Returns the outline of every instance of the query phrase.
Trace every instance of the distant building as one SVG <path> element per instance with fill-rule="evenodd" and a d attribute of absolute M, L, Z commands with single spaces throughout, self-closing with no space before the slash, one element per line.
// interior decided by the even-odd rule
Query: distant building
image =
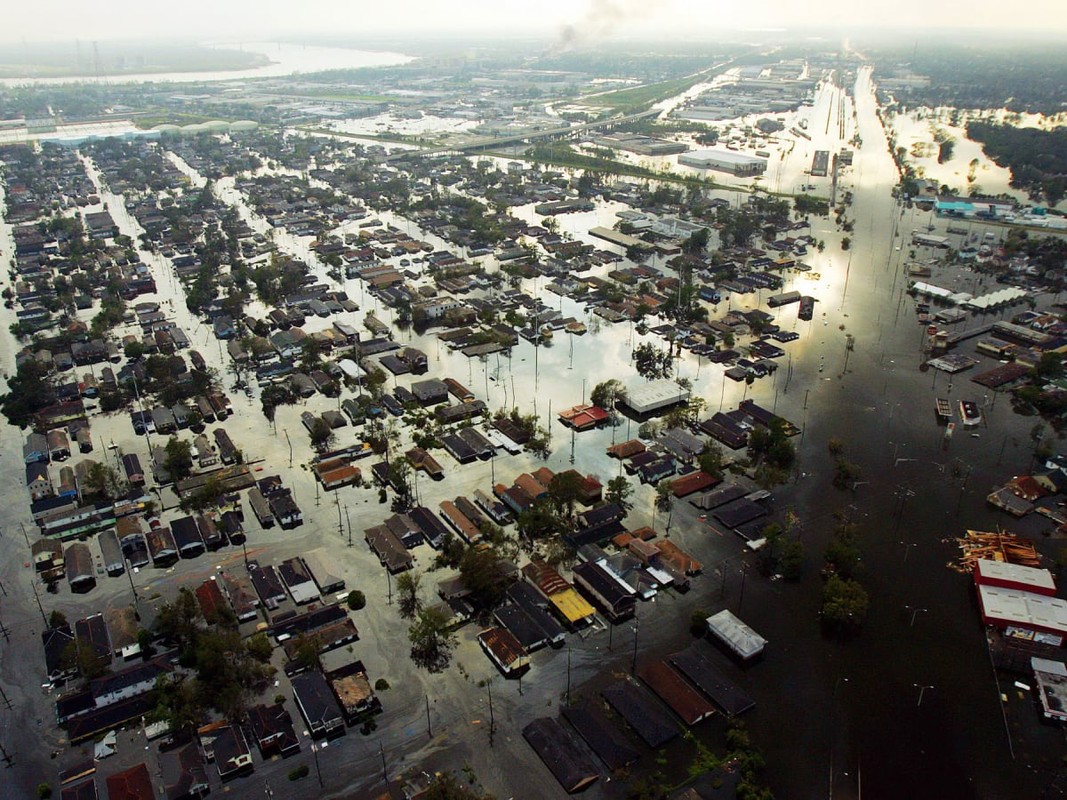
<path fill-rule="evenodd" d="M 693 151 L 679 155 L 678 161 L 680 165 L 729 173 L 738 176 L 752 176 L 764 174 L 768 163 L 766 159 L 725 150 L 709 149 Z"/>

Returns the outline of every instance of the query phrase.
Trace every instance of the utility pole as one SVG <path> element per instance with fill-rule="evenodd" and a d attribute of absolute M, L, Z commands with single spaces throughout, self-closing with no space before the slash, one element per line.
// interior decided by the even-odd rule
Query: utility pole
<path fill-rule="evenodd" d="M 430 712 L 430 708 L 428 695 L 425 695 L 426 718 L 427 720 L 427 732 L 428 738 L 432 738 L 432 732 Z"/>
<path fill-rule="evenodd" d="M 389 780 L 385 755 L 383 746 L 381 740 L 379 740 L 379 750 L 382 764 L 383 774 L 383 778 L 387 785 Z"/>
<path fill-rule="evenodd" d="M 125 570 L 127 575 L 133 597 L 135 608 L 135 615 L 139 620 L 139 613 L 136 607 L 139 601 L 139 597 L 132 578 L 132 570 L 128 568 Z"/>
<path fill-rule="evenodd" d="M 318 745 L 314 741 L 311 745 L 319 785 L 321 790 L 324 786 L 318 755 Z"/>
<path fill-rule="evenodd" d="M 636 610 L 635 612 L 635 618 L 633 630 L 634 634 L 633 645 L 633 652 L 631 666 L 631 674 L 633 675 L 636 670 L 636 665 L 638 650 L 638 642 L 639 620 L 636 616 Z"/>
<path fill-rule="evenodd" d="M 1 743 L 0 745 L 0 756 L 8 769 L 12 769 L 14 762 L 13 758 L 6 750 Z"/>
<path fill-rule="evenodd" d="M 743 562 L 741 576 L 741 583 L 738 604 L 738 612 L 740 612 L 743 601 L 745 581 L 747 574 L 747 562 Z"/>
<path fill-rule="evenodd" d="M 488 695 L 490 718 L 490 746 L 493 747 L 493 739 L 495 732 L 495 721 L 492 698 L 491 687 L 491 677 L 486 683 Z"/>
<path fill-rule="evenodd" d="M 352 532 L 350 516 L 347 507 L 346 503 L 344 507 L 346 521 L 347 525 L 348 535 L 348 546 L 351 547 L 353 546 L 352 541 Z"/>
<path fill-rule="evenodd" d="M 568 704 L 570 703 L 571 695 L 571 648 L 570 643 L 568 640 L 567 649 L 567 676 L 566 699 Z"/>
<path fill-rule="evenodd" d="M 35 579 L 31 578 L 31 586 L 37 603 L 46 631 L 48 627 L 48 620 L 42 606 L 37 588 Z"/>

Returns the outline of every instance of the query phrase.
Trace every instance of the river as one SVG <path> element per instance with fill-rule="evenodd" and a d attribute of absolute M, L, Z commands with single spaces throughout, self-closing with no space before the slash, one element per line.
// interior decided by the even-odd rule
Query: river
<path fill-rule="evenodd" d="M 399 53 L 382 51 L 369 51 L 344 48 L 288 44 L 277 42 L 241 42 L 213 45 L 221 48 L 245 50 L 265 55 L 271 62 L 251 69 L 233 70 L 103 75 L 99 78 L 72 76 L 48 78 L 8 78 L 0 80 L 0 86 L 29 86 L 66 85 L 82 83 L 99 83 L 109 85 L 154 82 L 193 83 L 279 77 L 325 71 L 391 66 L 409 63 L 414 58 Z"/>

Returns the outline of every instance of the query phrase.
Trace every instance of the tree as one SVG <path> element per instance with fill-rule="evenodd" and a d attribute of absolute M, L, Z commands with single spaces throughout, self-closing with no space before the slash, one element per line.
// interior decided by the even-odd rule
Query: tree
<path fill-rule="evenodd" d="M 846 634 L 856 632 L 861 627 L 869 608 L 869 598 L 867 592 L 858 581 L 841 577 L 835 574 L 830 576 L 824 587 L 821 615 L 824 625 L 839 633 Z"/>
<path fill-rule="evenodd" d="M 497 606 L 504 597 L 507 586 L 507 577 L 504 570 L 504 564 L 492 547 L 483 549 L 469 548 L 464 552 L 459 565 L 459 573 L 467 590 L 471 593 L 471 599 L 476 606 L 487 609 Z"/>
<path fill-rule="evenodd" d="M 402 512 L 409 510 L 413 504 L 413 495 L 410 478 L 412 471 L 411 462 L 404 456 L 403 458 L 394 458 L 390 463 L 388 471 L 388 480 L 396 494 L 393 506 L 393 511 Z"/>
<path fill-rule="evenodd" d="M 261 662 L 265 663 L 269 661 L 274 648 L 265 634 L 261 632 L 254 635 L 247 640 L 246 647 L 249 655 Z"/>
<path fill-rule="evenodd" d="M 690 235 L 683 244 L 683 251 L 688 254 L 695 255 L 703 255 L 708 247 L 709 239 L 709 229 L 705 227 L 701 227 Z"/>
<path fill-rule="evenodd" d="M 76 662 L 79 674 L 88 681 L 106 674 L 108 670 L 109 658 L 100 654 L 96 651 L 92 642 L 79 636 L 76 640 L 77 651 Z"/>
<path fill-rule="evenodd" d="M 663 479 L 656 486 L 655 492 L 656 498 L 655 502 L 657 510 L 664 512 L 671 510 L 673 496 L 672 483 L 670 479 Z"/>
<path fill-rule="evenodd" d="M 846 579 L 854 577 L 859 569 L 861 553 L 857 542 L 858 528 L 854 523 L 842 521 L 835 530 L 828 543 L 825 551 L 824 558 L 827 565 L 834 573 Z"/>
<path fill-rule="evenodd" d="M 0 398 L 0 407 L 10 423 L 18 427 L 24 427 L 40 409 L 55 402 L 55 394 L 47 376 L 47 369 L 34 359 L 27 359 L 19 366 L 15 375 L 8 379 L 8 393 Z"/>
<path fill-rule="evenodd" d="M 320 664 L 321 643 L 318 637 L 314 635 L 300 634 L 293 644 L 291 662 L 305 670 L 317 669 Z"/>
<path fill-rule="evenodd" d="M 560 529 L 560 521 L 542 501 L 523 511 L 517 518 L 517 528 L 520 535 L 528 540 L 534 540 L 546 537 Z"/>
<path fill-rule="evenodd" d="M 174 601 L 162 604 L 156 617 L 155 626 L 160 637 L 165 641 L 177 645 L 179 650 L 179 661 L 188 661 L 189 652 L 194 648 L 199 629 L 200 609 L 193 593 L 187 587 L 182 587 Z"/>
<path fill-rule="evenodd" d="M 1063 357 L 1061 353 L 1051 351 L 1042 354 L 1037 364 L 1034 368 L 1034 372 L 1035 376 L 1041 379 L 1049 379 L 1059 377 L 1064 373 Z"/>
<path fill-rule="evenodd" d="M 349 609 L 353 611 L 357 611 L 363 609 L 366 605 L 366 600 L 365 595 L 362 591 L 356 590 L 349 591 L 346 601 Z"/>
<path fill-rule="evenodd" d="M 104 499 L 114 499 L 125 493 L 126 489 L 125 483 L 114 468 L 100 462 L 93 462 L 87 471 L 85 485 L 85 493 Z"/>
<path fill-rule="evenodd" d="M 792 581 L 799 580 L 803 570 L 804 548 L 799 538 L 791 537 L 785 541 L 778 559 L 778 569 L 785 580 Z"/>
<path fill-rule="evenodd" d="M 721 448 L 715 442 L 709 442 L 706 446 L 704 451 L 697 458 L 697 462 L 701 470 L 711 476 L 717 478 L 722 478 L 724 465 L 724 456 Z"/>
<path fill-rule="evenodd" d="M 165 447 L 165 457 L 163 465 L 173 481 L 177 482 L 189 476 L 192 472 L 193 462 L 191 452 L 191 445 L 189 441 L 171 437 Z"/>
<path fill-rule="evenodd" d="M 669 350 L 662 350 L 649 342 L 638 345 L 633 352 L 633 357 L 635 368 L 639 375 L 649 381 L 668 378 L 673 370 L 673 359 Z"/>
<path fill-rule="evenodd" d="M 583 478 L 574 470 L 555 474 L 549 484 L 548 488 L 549 496 L 555 508 L 557 513 L 566 515 L 568 519 L 573 516 L 575 504 L 581 496 L 583 485 Z"/>
<path fill-rule="evenodd" d="M 422 603 L 418 595 L 421 579 L 420 573 L 416 571 L 409 571 L 401 574 L 397 579 L 396 583 L 399 609 L 402 617 L 406 619 L 414 618 L 422 608 Z"/>
<path fill-rule="evenodd" d="M 751 431 L 749 439 L 749 458 L 756 468 L 756 480 L 766 487 L 785 482 L 788 478 L 788 472 L 795 460 L 795 450 L 789 439 L 789 432 L 782 419 L 774 419 L 768 427 L 757 426 Z"/>
<path fill-rule="evenodd" d="M 67 619 L 61 611 L 57 610 L 54 610 L 50 612 L 48 619 L 48 624 L 50 629 L 60 628 L 67 625 Z"/>
<path fill-rule="evenodd" d="M 136 361 L 143 357 L 145 352 L 145 348 L 142 342 L 136 340 L 132 340 L 124 344 L 124 354 L 127 359 L 131 361 Z"/>
<path fill-rule="evenodd" d="M 633 491 L 632 487 L 624 476 L 620 475 L 608 481 L 605 498 L 608 503 L 614 503 L 624 508 L 629 508 L 628 498 L 632 495 Z"/>
<path fill-rule="evenodd" d="M 615 379 L 610 379 L 597 384 L 593 389 L 590 395 L 590 403 L 606 410 L 611 411 L 614 407 L 615 401 L 620 399 L 624 400 L 626 396 L 626 392 L 625 388 L 621 382 Z"/>
<path fill-rule="evenodd" d="M 316 417 L 309 430 L 309 434 L 313 448 L 319 452 L 323 452 L 328 449 L 335 437 L 333 430 L 329 424 L 322 417 Z"/>
<path fill-rule="evenodd" d="M 301 355 L 300 366 L 306 373 L 321 367 L 321 348 L 317 340 L 308 335 L 301 344 Z"/>
<path fill-rule="evenodd" d="M 438 608 L 432 607 L 421 610 L 409 628 L 408 635 L 411 646 L 411 658 L 416 665 L 424 668 L 433 673 L 441 672 L 449 665 L 452 653 L 457 641 L 446 613 Z"/>
<path fill-rule="evenodd" d="M 172 674 L 165 674 L 158 678 L 150 696 L 154 702 L 154 707 L 149 716 L 152 720 L 168 722 L 175 733 L 190 732 L 202 724 L 207 708 L 203 701 L 195 678 L 185 678 Z"/>

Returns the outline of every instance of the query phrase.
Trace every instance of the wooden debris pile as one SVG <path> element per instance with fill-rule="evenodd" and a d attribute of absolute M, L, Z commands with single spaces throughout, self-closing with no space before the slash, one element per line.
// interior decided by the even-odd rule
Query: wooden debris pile
<path fill-rule="evenodd" d="M 969 574 L 973 572 L 976 561 L 980 559 L 992 560 L 1038 568 L 1042 567 L 1042 558 L 1029 539 L 1010 533 L 967 530 L 966 536 L 956 539 L 962 553 L 958 562 L 948 566 L 962 573 Z"/>

